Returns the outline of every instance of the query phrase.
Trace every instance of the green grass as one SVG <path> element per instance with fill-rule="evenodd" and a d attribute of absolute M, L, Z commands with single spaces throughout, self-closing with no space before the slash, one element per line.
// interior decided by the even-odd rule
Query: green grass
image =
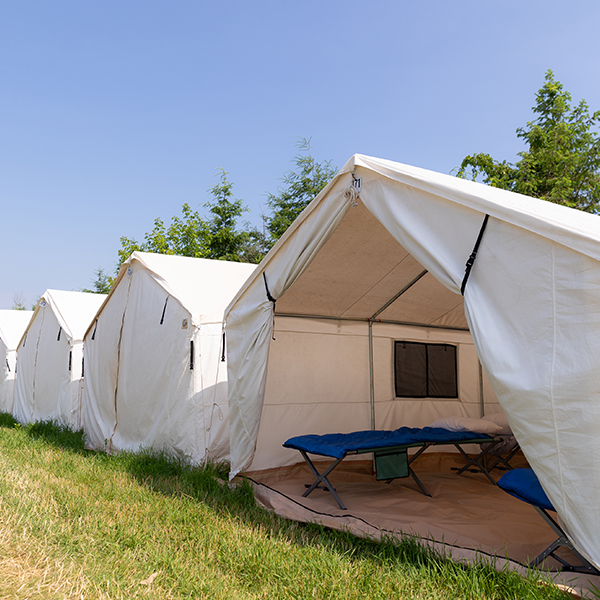
<path fill-rule="evenodd" d="M 450 598 L 537 599 L 569 598 L 555 588 L 508 571 L 498 572 L 483 562 L 472 567 L 445 559 L 408 536 L 400 541 L 373 542 L 344 533 L 282 519 L 256 505 L 249 483 L 232 486 L 226 482 L 226 465 L 193 468 L 178 458 L 152 453 L 109 455 L 84 450 L 82 434 L 47 422 L 20 427 L 9 415 L 0 415 L 0 598 L 245 598 L 336 599 L 391 598 L 446 599 Z"/>

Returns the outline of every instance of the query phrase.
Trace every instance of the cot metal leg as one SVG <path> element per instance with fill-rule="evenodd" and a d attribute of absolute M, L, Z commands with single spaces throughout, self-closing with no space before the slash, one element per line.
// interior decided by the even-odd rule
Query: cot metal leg
<path fill-rule="evenodd" d="M 316 478 L 314 483 L 308 486 L 308 488 L 302 496 L 303 497 L 307 497 L 315 488 L 325 489 L 329 491 L 335 499 L 337 503 L 342 510 L 346 510 L 345 506 L 341 500 L 335 489 L 327 477 L 343 459 L 345 456 L 334 461 L 323 473 L 320 474 L 304 450 L 300 450 L 303 457 Z M 321 482 L 325 487 L 320 487 Z"/>
<path fill-rule="evenodd" d="M 426 444 L 419 448 L 419 450 L 409 458 L 408 463 L 409 469 L 409 473 L 420 489 L 425 496 L 432 497 L 424 485 L 420 480 L 410 465 L 432 444 Z"/>
<path fill-rule="evenodd" d="M 413 469 L 409 467 L 409 472 L 411 476 L 417 484 L 423 494 L 429 497 L 432 497 L 424 485 L 417 476 Z"/>
<path fill-rule="evenodd" d="M 496 485 L 496 481 L 491 476 L 486 468 L 480 462 L 494 446 L 498 444 L 498 441 L 496 443 L 482 451 L 474 458 L 469 457 L 460 444 L 454 444 L 467 462 L 467 464 L 460 468 L 456 468 L 456 473 L 460 474 L 467 470 L 471 466 L 475 468 L 479 472 L 484 474 L 492 484 Z"/>
<path fill-rule="evenodd" d="M 556 560 L 562 565 L 561 571 L 584 573 L 595 575 L 600 575 L 600 571 L 595 567 L 575 549 L 570 541 L 566 536 L 559 524 L 549 515 L 547 511 L 540 507 L 533 505 L 536 510 L 559 537 L 529 564 L 532 567 L 536 567 L 545 560 L 548 556 L 552 556 Z M 566 546 L 577 558 L 581 562 L 581 566 L 577 565 L 572 565 L 554 553 L 559 547 Z"/>
<path fill-rule="evenodd" d="M 513 467 L 509 464 L 511 459 L 516 455 L 520 448 L 520 447 L 517 443 L 517 446 L 511 450 L 509 454 L 504 458 L 500 456 L 495 457 L 496 459 L 493 463 L 488 469 L 489 472 L 495 468 L 502 470 L 513 470 Z"/>

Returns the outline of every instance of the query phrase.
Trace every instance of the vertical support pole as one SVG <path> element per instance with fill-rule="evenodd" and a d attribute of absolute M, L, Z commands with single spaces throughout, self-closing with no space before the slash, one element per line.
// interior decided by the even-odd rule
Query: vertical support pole
<path fill-rule="evenodd" d="M 373 320 L 369 319 L 368 325 L 369 343 L 369 359 L 370 381 L 370 399 L 371 421 L 371 429 L 374 430 L 375 428 L 375 408 L 374 401 L 375 403 L 374 394 L 374 372 L 373 349 L 373 335 L 372 330 Z"/>
<path fill-rule="evenodd" d="M 485 415 L 485 404 L 484 393 L 483 376 L 483 372 L 481 363 L 478 359 L 479 384 L 480 411 L 480 418 Z"/>

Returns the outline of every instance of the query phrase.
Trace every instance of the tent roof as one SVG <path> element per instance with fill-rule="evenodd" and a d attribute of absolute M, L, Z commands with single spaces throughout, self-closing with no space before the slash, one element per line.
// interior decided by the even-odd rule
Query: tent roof
<path fill-rule="evenodd" d="M 82 341 L 84 333 L 107 296 L 103 294 L 99 294 L 83 292 L 55 290 L 47 289 L 39 299 L 29 325 L 23 335 L 28 331 L 38 312 L 43 302 L 46 302 L 56 316 L 60 326 L 68 337 L 71 343 Z"/>
<path fill-rule="evenodd" d="M 34 311 L 16 310 L 0 310 L 0 339 L 9 350 L 14 350 L 18 347 L 19 341 L 32 317 Z"/>
<path fill-rule="evenodd" d="M 405 285 L 409 284 L 425 270 L 390 234 L 383 225 L 386 215 L 374 215 L 361 204 L 348 214 L 286 295 L 277 301 L 277 314 L 297 314 L 364 319 L 370 318 Z M 311 213 L 319 210 L 323 200 L 338 188 L 343 192 L 347 186 L 347 175 L 354 171 L 356 177 L 363 177 L 363 187 L 381 176 L 412 188 L 450 201 L 458 206 L 479 211 L 482 217 L 486 214 L 552 240 L 600 261 L 600 222 L 596 216 L 552 203 L 478 183 L 390 161 L 357 154 L 352 157 L 323 191 L 295 221 L 230 303 L 225 312 L 229 313 L 256 279 L 262 276 L 282 245 L 299 229 Z M 403 294 L 402 303 L 394 303 L 377 318 L 424 325 L 467 328 L 462 297 L 457 294 L 461 284 L 456 280 L 453 292 L 443 287 L 428 273 Z M 342 272 L 335 266 L 352 259 L 352 269 Z M 474 241 L 469 237 L 465 260 L 469 255 Z"/>
<path fill-rule="evenodd" d="M 349 212 L 307 268 L 289 290 L 277 302 L 277 314 L 314 315 L 348 319 L 366 320 L 373 316 L 400 292 L 404 290 L 400 301 L 394 302 L 378 315 L 377 319 L 422 325 L 468 329 L 463 308 L 463 298 L 444 287 L 415 260 L 385 229 L 363 205 L 359 204 Z M 352 268 L 340 268 L 341 264 Z"/>
<path fill-rule="evenodd" d="M 250 275 L 255 271 L 256 265 L 247 263 L 142 252 L 136 251 L 123 263 L 113 286 L 113 291 L 126 275 L 130 265 L 137 263 L 147 270 L 160 286 L 180 303 L 190 313 L 193 324 L 222 322 L 224 308 Z M 98 316 L 111 296 L 112 291 L 98 312 Z"/>

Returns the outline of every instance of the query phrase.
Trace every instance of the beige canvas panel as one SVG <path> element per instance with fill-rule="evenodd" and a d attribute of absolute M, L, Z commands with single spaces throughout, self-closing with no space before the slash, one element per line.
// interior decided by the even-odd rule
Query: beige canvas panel
<path fill-rule="evenodd" d="M 287 518 L 302 522 L 314 522 L 363 537 L 377 539 L 413 534 L 442 553 L 457 560 L 475 563 L 483 558 L 499 569 L 509 568 L 526 575 L 528 563 L 556 539 L 556 535 L 532 507 L 510 496 L 478 474 L 455 475 L 450 470 L 452 466 L 462 465 L 460 458 L 445 454 L 431 453 L 418 459 L 415 468 L 433 497 L 424 497 L 411 478 L 395 480 L 390 485 L 373 480 L 370 461 L 343 462 L 330 476 L 348 509 L 341 511 L 329 493 L 315 489 L 308 498 L 302 498 L 305 483 L 313 481 L 307 465 L 298 463 L 291 467 L 250 474 L 257 498 L 264 506 Z M 600 587 L 600 577 L 555 572 L 553 580 L 580 593 Z M 527 462 L 518 455 L 514 465 L 526 468 Z M 550 558 L 542 567 L 555 568 L 559 565 Z M 576 559 L 564 551 L 565 558 Z"/>
<path fill-rule="evenodd" d="M 320 320 L 276 316 L 274 337 L 271 341 L 267 381 L 253 470 L 291 464 L 296 458 L 281 446 L 290 437 L 307 434 L 344 433 L 370 428 L 370 408 L 368 342 L 368 326 L 366 322 L 324 319 Z M 441 417 L 452 416 L 480 417 L 481 411 L 478 359 L 469 332 L 379 323 L 374 326 L 375 404 L 376 429 L 396 429 L 404 426 L 424 427 Z M 457 348 L 458 386 L 458 399 L 395 398 L 393 355 L 395 340 L 455 344 Z M 454 453 L 456 448 L 449 446 L 443 449 Z"/>

